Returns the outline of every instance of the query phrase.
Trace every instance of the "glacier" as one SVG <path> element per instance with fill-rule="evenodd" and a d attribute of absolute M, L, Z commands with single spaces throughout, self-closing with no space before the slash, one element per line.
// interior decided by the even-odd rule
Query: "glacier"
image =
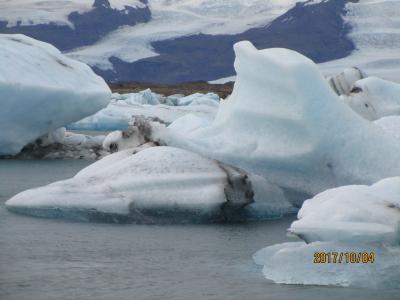
<path fill-rule="evenodd" d="M 356 50 L 350 55 L 342 59 L 335 60 L 320 64 L 321 70 L 327 75 L 335 74 L 350 66 L 357 66 L 372 76 L 376 76 L 389 81 L 400 82 L 400 59 L 398 51 L 400 44 L 400 36 L 398 12 L 399 10 L 399 1 L 387 0 L 361 0 L 357 1 L 349 1 L 346 5 L 346 13 L 343 20 L 352 27 L 349 37 L 355 44 Z"/>
<path fill-rule="evenodd" d="M 59 128 L 93 114 L 103 108 L 109 103 L 111 92 L 103 79 L 95 74 L 87 65 L 67 58 L 51 45 L 33 39 L 22 35 L 0 35 L 0 66 L 1 70 L 0 79 L 0 101 L 1 105 L 0 116 L 0 155 L 11 155 L 19 153 L 24 146 L 42 136 Z"/>
<path fill-rule="evenodd" d="M 87 12 L 93 9 L 93 0 L 70 0 L 66 1 L 50 0 L 46 1 L 36 0 L 22 0 L 16 1 L 0 0 L 0 8 L 3 13 L 0 17 L 0 21 L 6 21 L 8 27 L 41 24 L 47 24 L 51 23 L 61 25 L 67 25 L 73 27 L 73 25 L 68 17 L 72 12 L 76 12 L 80 13 Z M 109 0 L 111 8 L 122 10 L 127 6 L 134 7 L 142 7 L 144 6 L 143 2 L 136 0 Z"/>
<path fill-rule="evenodd" d="M 127 62 L 133 62 L 141 59 L 158 56 L 151 44 L 153 41 L 166 40 L 189 35 L 194 33 L 215 34 L 233 34 L 243 32 L 251 28 L 264 26 L 280 15 L 286 12 L 298 2 L 303 2 L 307 0 L 249 0 L 245 1 L 235 0 L 228 1 L 222 0 L 198 0 L 194 1 L 164 0 L 150 0 L 149 5 L 152 15 L 152 20 L 148 23 L 135 26 L 126 26 L 116 30 L 105 37 L 96 44 L 72 50 L 66 54 L 72 58 L 77 59 L 102 69 L 112 69 L 114 65 L 109 61 L 109 57 L 116 57 Z M 241 21 L 246 18 L 246 22 Z"/>
<path fill-rule="evenodd" d="M 149 147 L 135 153 L 135 149 L 128 149 L 111 155 L 81 171 L 73 178 L 23 192 L 6 201 L 6 207 L 11 211 L 38 217 L 57 218 L 65 218 L 74 220 L 121 223 L 157 223 L 220 222 L 234 220 L 262 219 L 279 217 L 284 213 L 293 212 L 293 208 L 285 198 L 281 190 L 263 178 L 185 150 L 169 147 Z M 251 207 L 253 201 L 255 206 Z"/>

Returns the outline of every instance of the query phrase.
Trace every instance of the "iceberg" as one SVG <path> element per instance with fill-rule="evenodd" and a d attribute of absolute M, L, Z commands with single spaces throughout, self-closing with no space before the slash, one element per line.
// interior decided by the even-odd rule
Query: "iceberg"
<path fill-rule="evenodd" d="M 400 233 L 399 229 L 400 221 L 400 177 L 394 177 L 382 180 L 370 186 L 360 185 L 345 186 L 328 190 L 317 195 L 312 199 L 305 201 L 297 216 L 299 220 L 294 222 L 289 229 L 289 232 L 298 236 L 307 242 L 322 241 L 331 241 L 367 243 L 380 243 L 396 245 L 400 245 Z"/>
<path fill-rule="evenodd" d="M 102 131 L 127 130 L 130 121 L 134 117 L 143 117 L 156 119 L 165 124 L 170 124 L 181 117 L 191 114 L 203 119 L 210 121 L 214 119 L 219 107 L 219 97 L 217 102 L 216 100 L 217 95 L 212 93 L 206 94 L 194 94 L 186 97 L 182 97 L 177 95 L 166 97 L 153 93 L 149 89 L 138 93 L 122 94 L 113 94 L 111 102 L 108 106 L 97 113 L 75 123 L 69 125 L 67 128 L 71 130 L 95 130 Z"/>
<path fill-rule="evenodd" d="M 278 283 L 295 284 L 328 285 L 355 286 L 374 288 L 400 288 L 400 282 L 400 177 L 395 177 L 382 180 L 371 186 L 352 185 L 329 190 L 324 192 L 305 202 L 298 214 L 298 221 L 293 222 L 288 231 L 306 242 L 285 243 L 268 247 L 256 253 L 253 257 L 256 263 L 263 266 L 263 272 L 266 277 Z"/>
<path fill-rule="evenodd" d="M 199 126 L 189 131 L 178 131 L 172 123 L 169 129 L 159 132 L 159 138 L 164 144 L 189 150 L 240 168 L 268 179 L 283 188 L 288 198 L 300 206 L 303 201 L 311 196 L 330 188 L 350 184 L 371 184 L 381 179 L 400 175 L 400 143 L 385 133 L 382 128 L 362 118 L 346 105 L 333 91 L 314 63 L 309 59 L 294 51 L 279 48 L 258 50 L 249 42 L 244 41 L 234 45 L 236 55 L 235 66 L 237 77 L 232 95 L 225 101 L 221 102 L 217 116 L 209 126 Z"/>
<path fill-rule="evenodd" d="M 89 159 L 96 160 L 109 154 L 109 151 L 104 150 L 102 146 L 103 142 L 106 137 L 105 135 L 95 135 L 95 136 L 71 132 L 67 132 L 64 127 L 59 129 L 39 138 L 32 143 L 30 143 L 23 148 L 17 155 L 12 155 L 2 156 L 2 158 L 21 159 Z"/>
<path fill-rule="evenodd" d="M 256 263 L 263 267 L 263 273 L 266 278 L 272 280 L 276 283 L 287 284 L 318 285 L 332 285 L 348 287 L 360 287 L 372 289 L 398 289 L 400 286 L 400 248 L 391 246 L 379 245 L 362 245 L 333 242 L 315 242 L 308 244 L 301 242 L 289 242 L 268 247 L 261 250 L 254 254 L 253 258 Z M 314 263 L 315 253 L 337 253 L 336 263 L 333 263 L 334 258 L 331 254 L 331 263 Z M 346 258 L 346 254 L 356 253 L 356 263 L 347 262 Z M 362 263 L 362 256 L 370 258 L 368 263 Z M 360 263 L 357 263 L 358 258 L 358 253 L 361 253 Z M 342 259 L 339 258 L 342 252 Z"/>
<path fill-rule="evenodd" d="M 63 55 L 55 48 L 49 44 L 38 41 L 23 35 L 2 35 L 0 37 L 0 101 L 1 105 L 0 116 L 0 155 L 14 155 L 20 152 L 24 146 L 42 136 L 55 131 L 59 128 L 93 114 L 108 105 L 111 93 L 107 85 L 102 78 L 98 76 L 86 65 L 68 58 Z"/>
<path fill-rule="evenodd" d="M 111 155 L 81 171 L 73 178 L 23 192 L 6 201 L 7 208 L 11 211 L 33 216 L 53 218 L 64 218 L 77 220 L 122 223 L 150 223 L 213 222 L 248 219 L 280 217 L 284 213 L 293 212 L 293 208 L 285 198 L 282 191 L 277 187 L 261 177 L 247 173 L 239 169 L 185 150 L 169 147 L 144 147 L 140 150 L 128 149 Z M 253 202 L 256 206 L 250 207 Z"/>
<path fill-rule="evenodd" d="M 383 129 L 386 133 L 390 135 L 394 138 L 398 140 L 400 140 L 400 116 L 387 116 L 374 121 L 374 123 Z"/>
<path fill-rule="evenodd" d="M 354 83 L 366 77 L 366 75 L 359 69 L 355 67 L 351 68 L 347 68 L 336 76 L 332 76 L 327 78 L 329 84 L 338 96 L 343 95 L 349 94 L 352 91 Z"/>
<path fill-rule="evenodd" d="M 342 100 L 352 108 L 357 113 L 366 119 L 372 121 L 379 119 L 386 116 L 396 115 L 400 115 L 400 84 L 374 77 L 369 77 L 355 82 L 350 93 L 346 95 L 341 96 Z"/>

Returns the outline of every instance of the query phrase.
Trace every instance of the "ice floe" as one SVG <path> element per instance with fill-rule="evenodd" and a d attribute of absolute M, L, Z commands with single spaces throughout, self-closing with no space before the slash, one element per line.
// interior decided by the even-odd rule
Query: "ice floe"
<path fill-rule="evenodd" d="M 107 105 L 109 101 L 111 93 L 103 79 L 98 76 L 86 65 L 68 58 L 63 55 L 55 48 L 49 44 L 38 41 L 23 35 L 0 35 L 0 103 L 1 107 L 0 114 L 0 155 L 10 155 L 17 154 L 24 146 L 42 136 L 59 128 L 93 114 Z"/>
<path fill-rule="evenodd" d="M 341 96 L 345 103 L 349 105 L 352 109 L 366 119 L 373 121 L 386 116 L 395 115 L 400 115 L 400 84 L 374 77 L 369 77 L 364 79 L 356 81 L 353 85 L 350 93 Z"/>
<path fill-rule="evenodd" d="M 15 196 L 6 203 L 8 209 L 15 212 L 39 217 L 77 219 L 86 221 L 155 223 L 170 222 L 187 222 L 222 221 L 278 217 L 284 213 L 293 212 L 293 208 L 286 200 L 281 190 L 263 178 L 245 172 L 237 168 L 209 159 L 188 151 L 170 147 L 151 147 L 132 155 L 134 149 L 122 151 L 106 157 L 104 161 L 98 161 L 99 168 L 94 164 L 71 179 L 54 183 L 47 186 L 26 191 Z M 253 202 L 258 205 L 254 208 L 250 207 Z"/>
<path fill-rule="evenodd" d="M 308 244 L 301 242 L 286 243 L 279 244 L 265 248 L 257 252 L 253 257 L 256 263 L 263 267 L 263 273 L 266 278 L 277 283 L 286 284 L 321 285 L 328 285 L 360 287 L 374 289 L 398 289 L 400 285 L 400 248 L 398 247 L 379 245 L 362 245 L 333 242 L 315 242 Z M 314 263 L 314 256 L 316 253 L 327 254 L 331 256 L 331 263 L 328 263 L 328 258 L 326 258 L 326 263 Z M 375 261 L 370 260 L 366 263 L 361 262 L 366 255 Z M 336 263 L 332 263 L 337 252 Z M 354 254 L 350 253 L 356 253 L 355 260 L 353 258 Z"/>
<path fill-rule="evenodd" d="M 371 186 L 346 186 L 326 191 L 305 202 L 298 214 L 298 220 L 292 223 L 288 231 L 302 239 L 306 242 L 286 243 L 268 247 L 254 254 L 254 259 L 256 263 L 263 266 L 263 272 L 266 277 L 278 283 L 295 284 L 358 286 L 372 288 L 400 288 L 400 234 L 399 230 L 400 220 L 400 176 L 383 180 Z"/>
<path fill-rule="evenodd" d="M 122 130 L 126 130 L 132 117 L 139 116 L 156 119 L 166 124 L 170 124 L 177 119 L 188 114 L 192 114 L 207 120 L 213 120 L 218 110 L 219 104 L 219 97 L 215 94 L 211 93 L 205 94 L 195 94 L 185 97 L 181 95 L 174 95 L 167 97 L 153 93 L 149 90 L 138 93 L 124 94 L 113 94 L 111 102 L 106 108 L 93 115 L 68 126 L 68 129 L 75 130 L 99 130 L 103 131 Z"/>

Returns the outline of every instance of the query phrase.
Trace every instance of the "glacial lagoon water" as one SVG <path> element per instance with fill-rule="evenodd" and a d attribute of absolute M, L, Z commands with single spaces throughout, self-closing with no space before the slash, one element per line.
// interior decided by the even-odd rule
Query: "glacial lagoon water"
<path fill-rule="evenodd" d="M 285 235 L 286 229 L 293 220 L 294 216 L 279 220 L 262 223 L 225 225 L 126 225 L 79 223 L 60 220 L 37 219 L 13 214 L 5 209 L 4 202 L 13 195 L 25 189 L 49 183 L 56 180 L 70 177 L 91 162 L 87 161 L 36 161 L 0 160 L 0 300 L 44 300 L 129 299 L 192 299 L 269 299 L 273 300 L 286 299 L 328 300 L 333 299 L 400 299 L 399 291 L 330 287 L 278 285 L 264 279 L 260 268 L 253 263 L 252 256 L 257 250 L 272 244 L 296 240 Z"/>

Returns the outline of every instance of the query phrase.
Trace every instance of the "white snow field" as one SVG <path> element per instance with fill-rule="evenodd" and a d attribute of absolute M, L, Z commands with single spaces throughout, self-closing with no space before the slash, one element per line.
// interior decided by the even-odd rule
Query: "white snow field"
<path fill-rule="evenodd" d="M 360 287 L 372 289 L 398 289 L 400 285 L 400 247 L 387 246 L 381 245 L 364 245 L 333 242 L 315 242 L 308 244 L 301 242 L 286 243 L 279 244 L 265 248 L 257 252 L 253 257 L 257 265 L 263 266 L 263 274 L 267 279 L 272 280 L 276 283 L 287 284 L 318 285 L 328 285 Z M 375 258 L 374 263 L 347 263 L 346 258 L 346 253 L 350 253 L 355 252 L 357 261 L 358 253 L 362 253 L 360 261 L 362 261 L 362 256 L 374 254 Z M 332 263 L 333 258 L 331 255 L 331 263 L 314 263 L 314 256 L 316 252 L 323 253 L 339 253 L 335 263 Z M 340 253 L 343 253 L 341 263 L 339 263 L 340 257 Z"/>
<path fill-rule="evenodd" d="M 0 9 L 2 12 L 2 16 L 0 17 L 0 21 L 8 21 L 7 27 L 17 26 L 19 22 L 22 25 L 30 25 L 56 23 L 54 24 L 73 26 L 68 20 L 68 16 L 70 13 L 75 11 L 81 13 L 86 12 L 91 10 L 94 2 L 94 0 L 68 0 L 64 1 L 56 0 L 20 0 L 16 1 L 4 0 L 0 0 Z M 145 5 L 137 0 L 109 0 L 111 7 L 118 9 L 124 9 L 125 5 L 133 7 L 142 7 Z"/>
<path fill-rule="evenodd" d="M 248 213 L 250 218 L 254 217 L 251 210 L 244 209 L 254 201 L 257 205 L 256 217 L 279 217 L 282 213 L 294 211 L 286 200 L 281 190 L 261 177 L 248 174 L 239 169 L 202 157 L 197 154 L 171 147 L 151 147 L 133 155 L 134 149 L 127 150 L 113 154 L 77 174 L 74 178 L 23 192 L 15 196 L 6 202 L 7 209 L 16 212 L 40 217 L 77 219 L 87 221 L 156 223 L 175 222 L 224 221 L 238 214 L 238 218 Z"/>
<path fill-rule="evenodd" d="M 349 56 L 345 58 L 324 63 L 319 65 L 325 74 L 330 75 L 335 74 L 348 67 L 355 66 L 363 70 L 370 76 L 375 76 L 400 83 L 400 57 L 398 49 L 400 48 L 400 17 L 399 19 L 400 4 L 400 0 L 361 0 L 354 3 L 350 2 L 346 5 L 347 13 L 344 20 L 352 26 L 352 31 L 349 36 L 353 41 L 357 49 Z"/>
<path fill-rule="evenodd" d="M 267 24 L 293 7 L 296 2 L 302 2 L 306 0 L 232 0 L 228 1 L 222 0 L 150 0 L 149 4 L 152 14 L 152 20 L 145 24 L 140 24 L 133 26 L 126 26 L 111 33 L 100 41 L 93 45 L 73 50 L 66 54 L 71 57 L 103 69 L 111 69 L 112 65 L 107 58 L 114 56 L 126 62 L 131 62 L 158 55 L 151 46 L 151 42 L 169 39 L 198 33 L 211 34 L 230 34 L 239 33 L 251 28 L 262 26 Z"/>
<path fill-rule="evenodd" d="M 399 159 L 400 144 L 379 127 L 355 114 L 333 91 L 312 61 L 296 52 L 285 49 L 274 49 L 258 50 L 249 42 L 240 42 L 235 45 L 236 58 L 235 67 L 238 75 L 233 92 L 227 101 L 221 102 L 217 116 L 211 125 L 183 133 L 170 129 L 160 132 L 160 139 L 168 145 L 187 149 L 241 168 L 267 178 L 289 192 L 295 192 L 297 200 L 305 200 L 308 195 L 314 195 L 329 188 L 351 184 L 371 184 L 383 178 L 400 175 L 400 163 Z"/>
<path fill-rule="evenodd" d="M 165 124 L 169 124 L 179 118 L 188 114 L 194 115 L 202 119 L 206 122 L 210 122 L 215 118 L 219 105 L 219 99 L 218 95 L 212 93 L 204 94 L 195 94 L 185 97 L 181 95 L 174 95 L 166 97 L 153 93 L 149 89 L 138 93 L 124 94 L 113 94 L 110 105 L 95 114 L 68 126 L 68 129 L 79 130 L 98 130 L 102 131 L 119 130 L 125 130 L 133 117 L 140 116 L 157 119 Z"/>
<path fill-rule="evenodd" d="M 375 184 L 370 186 L 353 185 L 340 187 L 326 191 L 305 202 L 298 214 L 298 221 L 293 222 L 288 231 L 307 242 L 288 243 L 271 246 L 264 249 L 255 254 L 254 258 L 257 264 L 264 266 L 263 272 L 266 277 L 278 283 L 297 284 L 326 285 L 360 286 L 371 288 L 400 288 L 400 283 L 400 176 L 382 180 Z M 316 252 L 328 253 L 330 258 L 324 257 L 325 263 L 313 263 Z M 374 254 L 374 261 L 366 262 L 364 253 Z M 356 256 L 346 258 L 346 253 L 356 252 Z M 335 259 L 332 253 L 337 253 Z"/>
<path fill-rule="evenodd" d="M 86 65 L 68 58 L 63 55 L 54 47 L 46 43 L 40 42 L 22 35 L 0 35 L 0 102 L 1 106 L 0 115 L 0 155 L 16 154 L 27 144 L 39 137 L 68 124 L 77 121 L 98 111 L 109 103 L 111 93 L 107 85 L 102 78 L 98 76 Z"/>
<path fill-rule="evenodd" d="M 386 116 L 400 115 L 400 84 L 374 77 L 369 77 L 356 81 L 352 86 L 352 91 L 348 94 L 342 95 L 341 99 L 353 109 L 353 110 L 366 119 L 372 121 L 379 119 Z"/>

